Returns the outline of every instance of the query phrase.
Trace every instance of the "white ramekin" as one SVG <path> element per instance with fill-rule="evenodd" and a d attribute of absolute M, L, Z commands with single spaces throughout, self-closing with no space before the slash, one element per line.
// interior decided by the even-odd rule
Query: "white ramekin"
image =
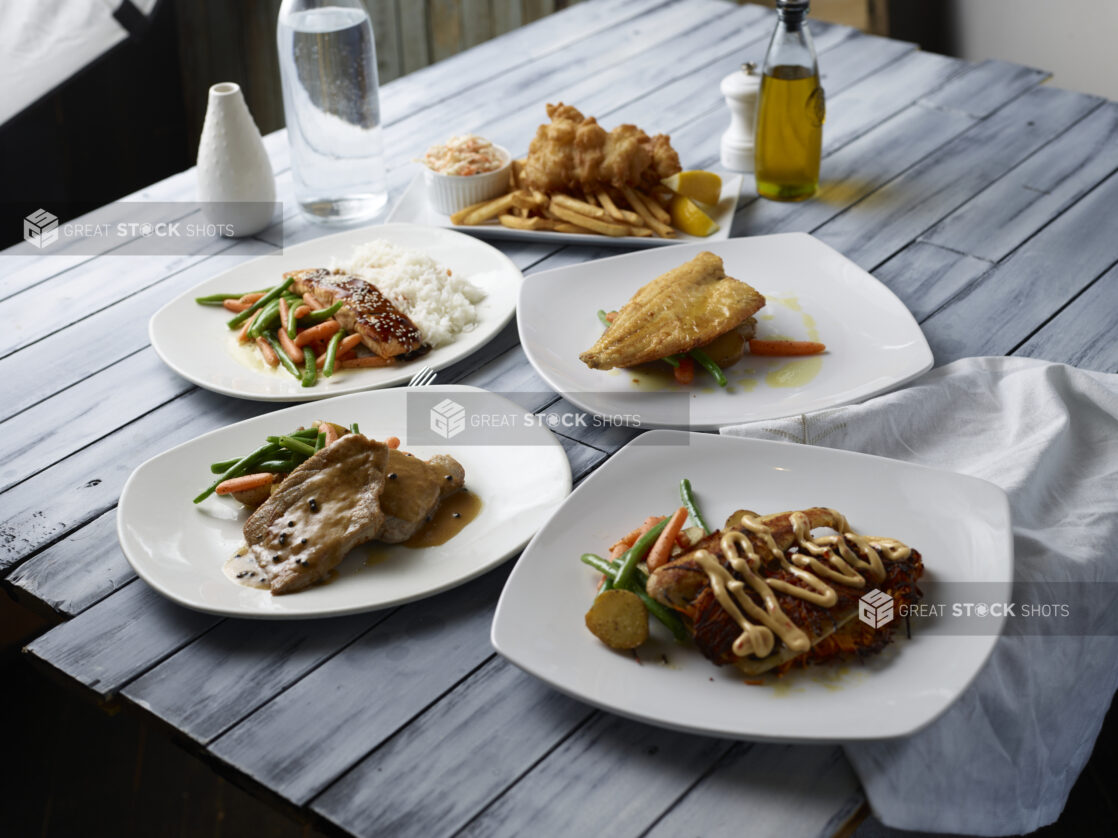
<path fill-rule="evenodd" d="M 504 194 L 508 189 L 511 164 L 511 156 L 505 148 L 494 145 L 504 162 L 501 168 L 491 172 L 466 176 L 441 174 L 424 166 L 424 171 L 427 199 L 432 208 L 438 212 L 449 215 L 466 207 Z"/>

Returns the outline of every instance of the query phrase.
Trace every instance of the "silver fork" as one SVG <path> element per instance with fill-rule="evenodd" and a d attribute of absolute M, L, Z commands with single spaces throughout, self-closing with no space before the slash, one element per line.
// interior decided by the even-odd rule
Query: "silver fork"
<path fill-rule="evenodd" d="M 438 374 L 430 366 L 424 366 L 412 377 L 408 383 L 408 387 L 422 387 L 432 384 Z"/>

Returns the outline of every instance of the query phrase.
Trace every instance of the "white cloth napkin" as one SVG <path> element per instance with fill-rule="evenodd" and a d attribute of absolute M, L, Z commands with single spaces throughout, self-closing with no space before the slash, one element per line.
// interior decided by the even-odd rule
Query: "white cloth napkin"
<path fill-rule="evenodd" d="M 795 442 L 858 451 L 975 475 L 1003 487 L 1009 494 L 1014 529 L 1015 583 L 1118 582 L 1118 375 L 1088 372 L 1064 365 L 1017 358 L 968 358 L 931 371 L 908 387 L 861 404 L 808 415 L 723 428 L 722 434 Z M 894 828 L 978 835 L 1027 833 L 1056 820 L 1091 751 L 1118 684 L 1118 607 L 1095 607 L 1086 636 L 1058 636 L 1055 621 L 1045 627 L 1053 636 L 1024 635 L 1011 626 L 974 682 L 943 716 L 910 737 L 849 745 L 845 748 L 879 820 Z"/>

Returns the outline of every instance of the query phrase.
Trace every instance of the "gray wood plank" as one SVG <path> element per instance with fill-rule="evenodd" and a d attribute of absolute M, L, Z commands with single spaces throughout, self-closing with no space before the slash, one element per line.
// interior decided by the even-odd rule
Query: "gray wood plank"
<path fill-rule="evenodd" d="M 333 619 L 280 621 L 260 620 L 226 620 L 140 676 L 121 691 L 122 696 L 173 726 L 179 732 L 200 743 L 207 743 L 253 712 L 268 699 L 293 684 L 353 640 L 388 617 L 390 611 Z"/>
<path fill-rule="evenodd" d="M 961 80 L 962 84 L 930 95 L 925 103 L 934 107 L 957 110 L 974 117 L 984 117 L 1001 107 L 1004 102 L 1036 86 L 1050 76 L 1049 72 L 997 60 L 986 60 L 979 65 L 979 72 L 971 74 Z"/>
<path fill-rule="evenodd" d="M 313 810 L 354 835 L 451 835 L 463 826 L 478 810 L 546 755 L 556 742 L 586 720 L 594 711 L 582 704 L 565 697 L 496 656 L 467 681 L 441 700 L 358 764 L 314 801 Z"/>
<path fill-rule="evenodd" d="M 832 838 L 865 802 L 858 780 L 840 748 L 835 746 L 787 746 L 757 743 L 737 745 L 726 760 L 704 778 L 647 833 L 648 837 L 732 835 L 747 823 L 751 834 L 802 836 L 806 838 Z"/>
<path fill-rule="evenodd" d="M 124 483 L 136 464 L 176 444 L 218 427 L 274 409 L 262 403 L 238 401 L 195 389 L 174 402 L 175 409 L 156 410 L 128 425 L 114 430 L 102 439 L 28 479 L 3 495 L 6 520 L 0 526 L 0 570 L 5 569 L 114 506 Z"/>
<path fill-rule="evenodd" d="M 946 302 L 962 292 L 983 274 L 992 268 L 992 263 L 961 253 L 922 242 L 914 242 L 876 269 L 873 274 L 888 286 L 906 305 L 918 321 L 923 321 Z"/>
<path fill-rule="evenodd" d="M 234 249 L 247 254 L 260 247 L 259 243 L 245 238 L 234 244 L 226 239 L 216 238 L 199 245 L 192 253 L 162 256 L 116 255 L 112 258 L 100 258 L 84 264 L 37 286 L 0 302 L 0 315 L 11 324 L 0 337 L 0 357 L 8 355 L 111 305 L 126 296 L 158 283 L 166 275 L 180 272 L 212 255 Z M 131 248 L 132 244 L 124 246 L 121 251 Z"/>
<path fill-rule="evenodd" d="M 867 269 L 872 269 L 1010 170 L 1014 166 L 1070 127 L 1101 104 L 1097 98 L 1046 88 L 1035 88 L 985 119 L 923 161 L 815 231 L 815 235 Z"/>
<path fill-rule="evenodd" d="M 399 27 L 397 6 L 394 0 L 382 0 L 365 5 L 373 28 L 376 45 L 378 78 L 379 84 L 383 85 L 404 73 L 402 57 L 399 51 L 399 42 L 397 38 Z"/>
<path fill-rule="evenodd" d="M 607 714 L 598 714 L 564 741 L 524 777 L 479 814 L 461 834 L 493 837 L 531 834 L 638 836 L 671 808 L 675 801 L 732 747 L 727 741 L 651 727 Z"/>
<path fill-rule="evenodd" d="M 535 21 L 471 49 L 409 73 L 384 87 L 381 92 L 381 102 L 386 121 L 390 123 L 445 100 L 460 95 L 473 86 L 498 74 L 515 70 L 553 52 L 562 50 L 580 40 L 663 5 L 670 0 L 605 0 L 601 2 L 580 4 L 550 16 L 545 20 Z M 415 0 L 401 0 L 401 10 L 405 24 L 411 25 L 406 43 L 412 43 L 420 11 L 410 11 L 408 7 L 425 5 Z"/>
<path fill-rule="evenodd" d="M 1118 204 L 1118 173 L 1115 173 L 1008 257 L 932 314 L 922 326 L 939 364 L 970 355 L 1009 354 L 1074 297 L 1118 262 L 1118 238 L 1099 234 L 1098 219 L 1110 216 Z"/>
<path fill-rule="evenodd" d="M 1116 313 L 1118 309 L 1118 267 L 1114 267 L 1092 284 L 1024 343 L 1014 354 L 1071 364 L 1082 368 L 1107 372 L 1118 372 L 1118 343 L 1115 339 Z"/>
<path fill-rule="evenodd" d="M 488 636 L 494 602 L 508 572 L 507 565 L 450 592 L 403 607 L 212 743 L 211 752 L 268 788 L 301 806 L 485 661 L 491 654 Z"/>
<path fill-rule="evenodd" d="M 10 454 L 0 463 L 0 493 L 35 473 L 89 445 L 106 434 L 108 430 L 126 424 L 191 389 L 193 385 L 171 372 L 150 348 L 128 356 L 101 374 L 83 380 L 14 417 L 0 423 L 0 434 L 5 440 Z"/>
<path fill-rule="evenodd" d="M 222 255 L 193 265 L 180 273 L 167 275 L 163 282 L 129 296 L 109 308 L 77 320 L 71 325 L 47 336 L 27 348 L 0 359 L 0 374 L 11 388 L 0 407 L 0 417 L 7 418 L 79 382 L 86 380 L 120 360 L 137 352 L 148 345 L 147 329 L 150 316 L 172 298 L 214 274 L 245 261 L 248 257 Z"/>
<path fill-rule="evenodd" d="M 134 579 L 135 574 L 119 546 L 116 533 L 116 508 L 112 507 L 86 525 L 17 567 L 4 581 L 6 587 L 46 605 L 63 615 L 70 616 L 78 614 Z"/>
<path fill-rule="evenodd" d="M 126 683 L 214 626 L 219 618 L 174 605 L 137 579 L 68 622 L 62 624 L 29 644 L 25 650 L 40 661 L 56 669 L 102 698 L 112 697 Z"/>
<path fill-rule="evenodd" d="M 1107 103 L 1068 130 L 933 227 L 920 239 L 992 261 L 998 261 L 1118 168 L 1118 104 Z"/>

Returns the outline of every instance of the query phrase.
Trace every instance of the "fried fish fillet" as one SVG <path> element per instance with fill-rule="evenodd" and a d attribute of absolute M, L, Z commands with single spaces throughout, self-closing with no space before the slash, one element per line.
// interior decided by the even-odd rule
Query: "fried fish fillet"
<path fill-rule="evenodd" d="M 556 192 L 575 189 L 592 190 L 605 186 L 654 187 L 663 179 L 681 171 L 679 159 L 667 135 L 649 136 L 635 125 L 622 124 L 607 132 L 593 117 L 585 117 L 577 108 L 561 103 L 547 105 L 548 123 L 540 125 L 530 146 L 522 176 L 524 186 L 546 192 Z"/>
<path fill-rule="evenodd" d="M 765 304 L 765 298 L 748 284 L 725 274 L 722 258 L 705 250 L 690 261 L 667 272 L 641 288 L 620 310 L 616 318 L 591 348 L 579 356 L 589 368 L 604 370 L 619 367 L 629 367 L 700 347 L 741 325 Z"/>

